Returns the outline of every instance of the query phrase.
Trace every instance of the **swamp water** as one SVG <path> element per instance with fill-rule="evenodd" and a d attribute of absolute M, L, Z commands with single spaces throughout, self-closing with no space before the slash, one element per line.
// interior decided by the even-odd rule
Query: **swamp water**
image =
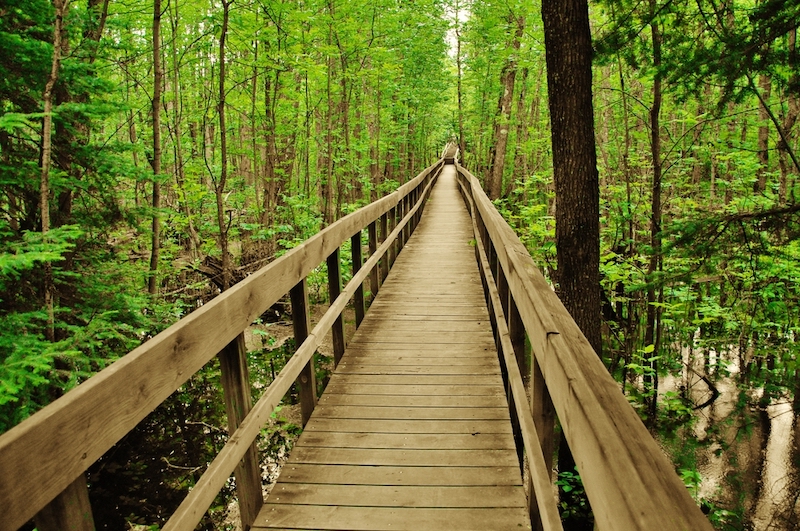
<path fill-rule="evenodd" d="M 693 411 L 694 423 L 684 437 L 692 437 L 699 443 L 694 451 L 700 480 L 693 492 L 696 498 L 714 507 L 721 521 L 717 528 L 762 531 L 787 531 L 800 529 L 800 484 L 798 440 L 800 420 L 793 410 L 791 397 L 783 396 L 773 400 L 764 408 L 743 405 L 741 399 L 739 358 L 736 348 L 726 353 L 709 352 L 709 366 L 719 371 L 713 383 L 719 395 L 704 407 Z M 670 391 L 688 397 L 693 404 L 704 404 L 713 397 L 713 391 L 703 377 L 706 373 L 705 360 L 695 351 L 683 350 L 683 375 L 661 377 L 660 395 Z M 747 390 L 749 404 L 757 403 L 763 395 L 763 389 Z"/>

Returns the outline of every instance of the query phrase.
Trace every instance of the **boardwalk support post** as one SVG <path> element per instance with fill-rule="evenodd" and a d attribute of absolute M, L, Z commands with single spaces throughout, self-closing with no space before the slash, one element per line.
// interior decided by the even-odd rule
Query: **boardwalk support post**
<path fill-rule="evenodd" d="M 378 246 L 377 224 L 374 220 L 368 227 L 369 252 L 371 257 L 377 250 Z M 379 271 L 377 266 L 371 269 L 370 274 L 370 288 L 372 301 L 379 291 Z"/>
<path fill-rule="evenodd" d="M 387 278 L 389 270 L 389 252 L 380 259 L 380 283 L 382 284 Z M 383 214 L 380 218 L 380 223 L 381 243 L 385 242 L 388 236 L 389 232 L 388 214 Z"/>
<path fill-rule="evenodd" d="M 297 349 L 309 335 L 309 314 L 308 295 L 306 279 L 304 278 L 290 290 L 290 295 L 295 344 Z M 296 380 L 301 407 L 302 419 L 302 425 L 305 426 L 314 410 L 317 401 L 316 392 L 316 382 L 313 355 Z"/>
<path fill-rule="evenodd" d="M 38 531 L 60 531 L 64 530 L 87 531 L 94 531 L 95 528 L 90 504 L 86 477 L 82 474 L 74 481 L 60 494 L 37 514 L 34 518 Z"/>
<path fill-rule="evenodd" d="M 361 231 L 351 237 L 352 259 L 352 267 L 353 277 L 361 269 L 363 262 L 362 252 Z M 365 316 L 365 307 L 363 286 L 363 282 L 356 290 L 354 296 L 355 315 L 356 321 L 356 327 L 359 327 Z"/>
<path fill-rule="evenodd" d="M 332 305 L 341 292 L 342 283 L 340 259 L 340 251 L 338 247 L 327 259 L 328 281 L 329 303 Z M 334 365 L 337 366 L 345 351 L 345 341 L 342 315 L 338 315 L 331 329 L 334 358 Z"/>
<path fill-rule="evenodd" d="M 228 422 L 228 433 L 232 436 L 252 407 L 246 345 L 244 336 L 241 332 L 237 337 L 222 350 L 218 356 L 220 362 L 221 380 Z M 236 485 L 242 529 L 247 531 L 253 523 L 263 503 L 257 445 L 254 441 L 235 470 Z"/>

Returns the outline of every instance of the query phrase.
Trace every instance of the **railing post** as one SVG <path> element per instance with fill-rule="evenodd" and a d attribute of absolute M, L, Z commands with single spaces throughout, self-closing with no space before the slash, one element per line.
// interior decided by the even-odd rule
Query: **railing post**
<path fill-rule="evenodd" d="M 404 196 L 401 200 L 398 206 L 398 209 L 396 223 L 395 227 L 400 224 L 405 216 L 407 212 L 407 204 L 408 196 Z M 397 242 L 397 256 L 401 252 L 406 240 L 406 233 L 408 226 L 404 225 L 398 235 Z"/>
<path fill-rule="evenodd" d="M 218 354 L 225 406 L 228 420 L 228 431 L 230 435 L 234 433 L 250 410 L 252 406 L 246 348 L 244 334 L 242 332 Z M 247 531 L 254 522 L 263 502 L 257 445 L 255 440 L 235 470 L 236 485 L 242 528 Z"/>
<path fill-rule="evenodd" d="M 377 226 L 376 221 L 374 221 L 368 225 L 368 235 L 370 256 L 374 255 L 377 251 L 378 245 Z M 379 275 L 378 266 L 376 265 L 370 272 L 370 287 L 373 301 L 379 290 Z"/>
<path fill-rule="evenodd" d="M 294 336 L 296 350 L 305 340 L 309 335 L 308 296 L 306 279 L 304 278 L 290 290 Z M 316 392 L 316 384 L 313 355 L 308 363 L 300 373 L 296 381 L 301 405 L 302 423 L 304 427 L 314 410 L 317 401 Z"/>
<path fill-rule="evenodd" d="M 509 290 L 508 297 L 508 309 L 506 313 L 508 324 L 510 339 L 513 346 L 521 374 L 524 375 L 528 374 L 528 352 L 526 351 L 525 338 L 526 333 L 523 322 L 512 293 Z"/>
<path fill-rule="evenodd" d="M 388 265 L 390 270 L 393 265 L 395 260 L 398 253 L 398 249 L 397 245 L 399 240 L 399 235 L 392 243 L 388 251 L 389 264 Z M 388 230 L 387 234 L 393 231 L 397 224 L 397 212 L 399 204 L 391 208 L 389 212 L 389 223 Z"/>
<path fill-rule="evenodd" d="M 380 283 L 382 284 L 387 278 L 389 270 L 389 255 L 390 251 L 387 252 L 380 261 Z M 385 242 L 389 234 L 388 225 L 388 213 L 386 213 L 381 216 L 380 221 L 381 243 Z"/>
<path fill-rule="evenodd" d="M 511 419 L 512 429 L 519 460 L 521 468 L 523 467 L 524 459 L 524 445 L 521 432 L 519 419 L 517 415 L 514 399 L 511 389 L 510 382 L 506 381 L 506 394 L 508 398 L 509 411 Z M 509 294 L 508 283 L 504 272 L 497 258 L 496 252 L 494 253 L 496 266 L 496 284 L 506 326 L 508 326 L 509 321 L 508 306 Z M 505 372 L 507 378 L 508 370 L 506 367 Z M 515 348 L 515 355 L 513 359 L 517 360 Z"/>
<path fill-rule="evenodd" d="M 340 250 L 337 248 L 327 259 L 328 280 L 329 302 L 332 305 L 341 292 L 342 284 L 340 258 Z M 331 329 L 334 358 L 334 366 L 337 366 L 345 351 L 345 341 L 342 315 L 339 315 L 334 322 Z"/>
<path fill-rule="evenodd" d="M 506 318 L 506 325 L 509 321 L 508 303 L 509 301 L 509 288 L 506 276 L 495 253 L 496 272 L 496 276 L 498 293 L 500 298 L 504 315 Z"/>
<path fill-rule="evenodd" d="M 532 356 L 531 371 L 531 411 L 547 468 L 548 475 L 552 475 L 553 461 L 555 410 L 542 372 L 535 352 Z"/>
<path fill-rule="evenodd" d="M 87 531 L 94 531 L 95 527 L 89 499 L 86 477 L 82 474 L 61 493 L 46 506 L 38 512 L 34 518 L 38 531 L 60 531 L 64 530 Z"/>
<path fill-rule="evenodd" d="M 352 260 L 353 276 L 361 269 L 363 263 L 362 252 L 361 231 L 359 231 L 351 237 Z M 355 316 L 357 329 L 361 324 L 365 315 L 365 309 L 363 283 L 355 290 L 354 296 Z"/>

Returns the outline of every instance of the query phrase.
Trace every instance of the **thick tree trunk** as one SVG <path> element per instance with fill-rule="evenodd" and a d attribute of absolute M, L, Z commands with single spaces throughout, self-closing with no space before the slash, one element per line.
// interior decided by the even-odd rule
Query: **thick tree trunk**
<path fill-rule="evenodd" d="M 69 4 L 69 0 L 54 0 L 55 18 L 53 33 L 53 53 L 50 72 L 43 95 L 43 114 L 41 160 L 40 192 L 41 232 L 45 239 L 50 229 L 50 208 L 49 204 L 50 192 L 49 174 L 52 160 L 52 126 L 53 96 L 54 88 L 59 76 L 61 58 L 63 19 Z M 54 307 L 55 289 L 51 261 L 45 261 L 43 265 L 43 295 L 47 318 L 45 334 L 49 341 L 55 341 L 54 314 Z"/>
<path fill-rule="evenodd" d="M 509 13 L 509 25 L 516 25 L 513 37 L 511 41 L 511 53 L 501 72 L 501 95 L 499 99 L 495 126 L 491 165 L 487 185 L 487 191 L 490 199 L 498 199 L 502 194 L 503 177 L 510 125 L 511 114 L 517 66 L 517 57 L 520 47 L 525 23 L 523 17 Z"/>
<path fill-rule="evenodd" d="M 161 5 L 161 0 L 154 0 L 153 33 L 153 61 L 154 83 L 152 106 L 153 144 L 153 157 L 151 162 L 153 173 L 152 198 L 152 234 L 148 284 L 148 292 L 155 295 L 158 290 L 158 268 L 160 245 L 160 216 L 159 211 L 161 204 L 161 192 L 160 181 L 162 168 L 161 129 L 161 98 L 163 79 L 163 73 L 161 63 L 161 46 L 160 29 L 162 12 Z"/>
<path fill-rule="evenodd" d="M 554 176 L 556 193 L 556 232 L 558 271 L 557 276 L 559 296 L 591 344 L 599 354 L 601 347 L 600 320 L 599 253 L 599 189 L 594 138 L 591 59 L 592 52 L 587 0 L 543 0 L 542 17 L 544 22 Z"/>
<path fill-rule="evenodd" d="M 601 305 L 599 275 L 599 185 L 594 134 L 592 94 L 592 50 L 587 0 L 542 0 L 542 17 L 544 26 L 553 162 L 556 199 L 557 291 L 565 306 L 597 353 L 601 353 Z M 559 452 L 558 466 L 561 472 L 571 472 L 576 464 L 562 436 Z M 570 494 L 562 490 L 561 498 L 569 503 Z M 568 523 L 566 527 L 582 524 L 577 522 Z"/>

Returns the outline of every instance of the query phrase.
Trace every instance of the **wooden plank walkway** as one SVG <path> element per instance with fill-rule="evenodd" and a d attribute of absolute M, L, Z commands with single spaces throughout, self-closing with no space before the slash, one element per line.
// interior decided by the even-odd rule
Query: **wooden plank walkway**
<path fill-rule="evenodd" d="M 442 530 L 531 529 L 501 376 L 473 249 L 471 223 L 457 190 L 454 166 L 446 166 L 434 189 L 422 221 L 400 255 L 345 354 L 258 517 L 253 529 Z"/>

